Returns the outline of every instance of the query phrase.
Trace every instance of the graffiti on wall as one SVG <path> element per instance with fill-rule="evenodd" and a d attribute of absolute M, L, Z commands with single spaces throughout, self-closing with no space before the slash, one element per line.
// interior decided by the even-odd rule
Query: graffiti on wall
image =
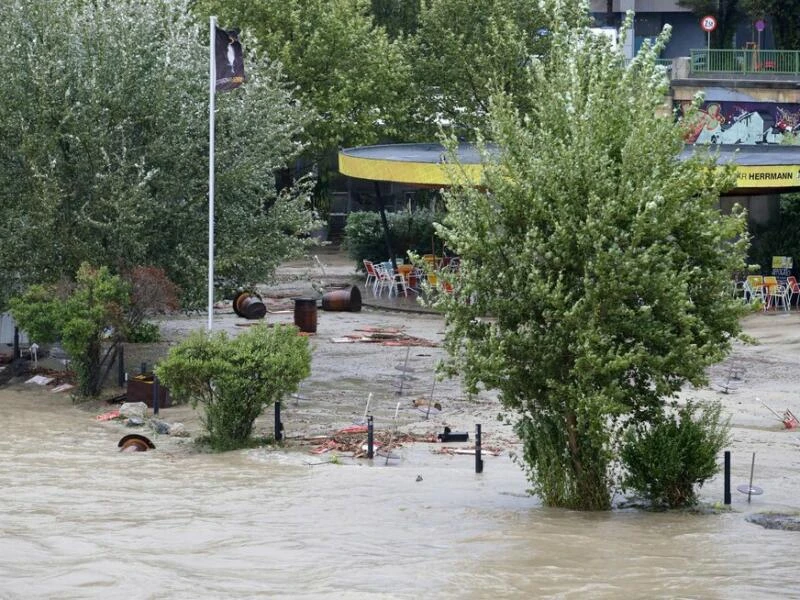
<path fill-rule="evenodd" d="M 789 144 L 800 145 L 800 104 L 791 104 L 718 101 L 720 102 L 705 102 L 695 114 L 685 118 L 686 130 L 686 141 L 690 143 L 733 144 L 747 145 L 758 144 Z M 683 118 L 690 106 L 691 102 L 679 102 L 676 106 L 679 118 Z"/>

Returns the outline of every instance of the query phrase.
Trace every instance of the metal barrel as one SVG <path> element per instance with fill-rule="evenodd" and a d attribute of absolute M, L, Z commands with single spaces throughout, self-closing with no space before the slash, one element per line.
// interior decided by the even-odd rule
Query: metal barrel
<path fill-rule="evenodd" d="M 316 300 L 312 298 L 295 298 L 294 315 L 294 324 L 299 328 L 301 332 L 311 333 L 315 333 L 317 329 L 317 307 Z"/>
<path fill-rule="evenodd" d="M 353 286 L 343 289 L 335 290 L 324 293 L 322 299 L 322 309 L 326 311 L 335 311 L 360 312 L 362 305 L 362 300 L 360 291 L 357 286 Z"/>
<path fill-rule="evenodd" d="M 240 317 L 248 319 L 262 319 L 266 314 L 267 310 L 260 296 L 254 292 L 248 291 L 242 291 L 236 295 L 232 303 L 234 312 Z"/>

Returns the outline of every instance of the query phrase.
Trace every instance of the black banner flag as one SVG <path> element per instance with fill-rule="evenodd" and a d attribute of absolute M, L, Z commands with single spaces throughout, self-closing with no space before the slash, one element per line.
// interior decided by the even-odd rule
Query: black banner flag
<path fill-rule="evenodd" d="M 245 80 L 242 48 L 239 38 L 239 29 L 233 29 L 226 31 L 216 26 L 215 44 L 216 90 L 225 91 L 239 87 Z"/>

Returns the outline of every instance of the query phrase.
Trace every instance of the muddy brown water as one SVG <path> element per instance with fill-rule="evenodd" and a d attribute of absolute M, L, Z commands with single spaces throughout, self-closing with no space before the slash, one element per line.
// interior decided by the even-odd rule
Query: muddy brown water
<path fill-rule="evenodd" d="M 800 544 L 797 534 L 762 529 L 744 521 L 744 499 L 735 498 L 734 513 L 712 515 L 653 513 L 630 509 L 601 514 L 587 514 L 544 508 L 526 493 L 526 480 L 507 455 L 485 458 L 485 473 L 475 475 L 471 456 L 437 456 L 424 444 L 403 447 L 400 459 L 316 464 L 323 460 L 304 452 L 254 449 L 215 455 L 172 451 L 166 442 L 150 453 L 118 453 L 119 430 L 95 421 L 92 414 L 64 399 L 23 390 L 5 390 L 0 405 L 3 432 L 0 445 L 0 598 L 416 598 L 423 595 L 441 598 L 798 598 L 796 553 Z"/>

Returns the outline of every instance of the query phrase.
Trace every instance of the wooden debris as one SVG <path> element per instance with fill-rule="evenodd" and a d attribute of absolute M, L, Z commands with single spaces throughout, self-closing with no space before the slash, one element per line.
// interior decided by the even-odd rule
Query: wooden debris
<path fill-rule="evenodd" d="M 432 452 L 436 454 L 459 455 L 475 455 L 475 446 L 467 447 L 457 447 L 443 446 L 438 448 L 433 449 Z M 498 447 L 481 445 L 481 453 L 493 456 L 499 456 L 503 451 L 503 449 Z"/>
<path fill-rule="evenodd" d="M 419 346 L 420 347 L 438 347 L 437 343 L 426 339 L 408 335 L 403 332 L 402 328 L 388 327 L 383 328 L 378 327 L 367 326 L 355 330 L 355 333 L 332 339 L 332 343 L 379 343 L 384 346 L 401 347 Z"/>

